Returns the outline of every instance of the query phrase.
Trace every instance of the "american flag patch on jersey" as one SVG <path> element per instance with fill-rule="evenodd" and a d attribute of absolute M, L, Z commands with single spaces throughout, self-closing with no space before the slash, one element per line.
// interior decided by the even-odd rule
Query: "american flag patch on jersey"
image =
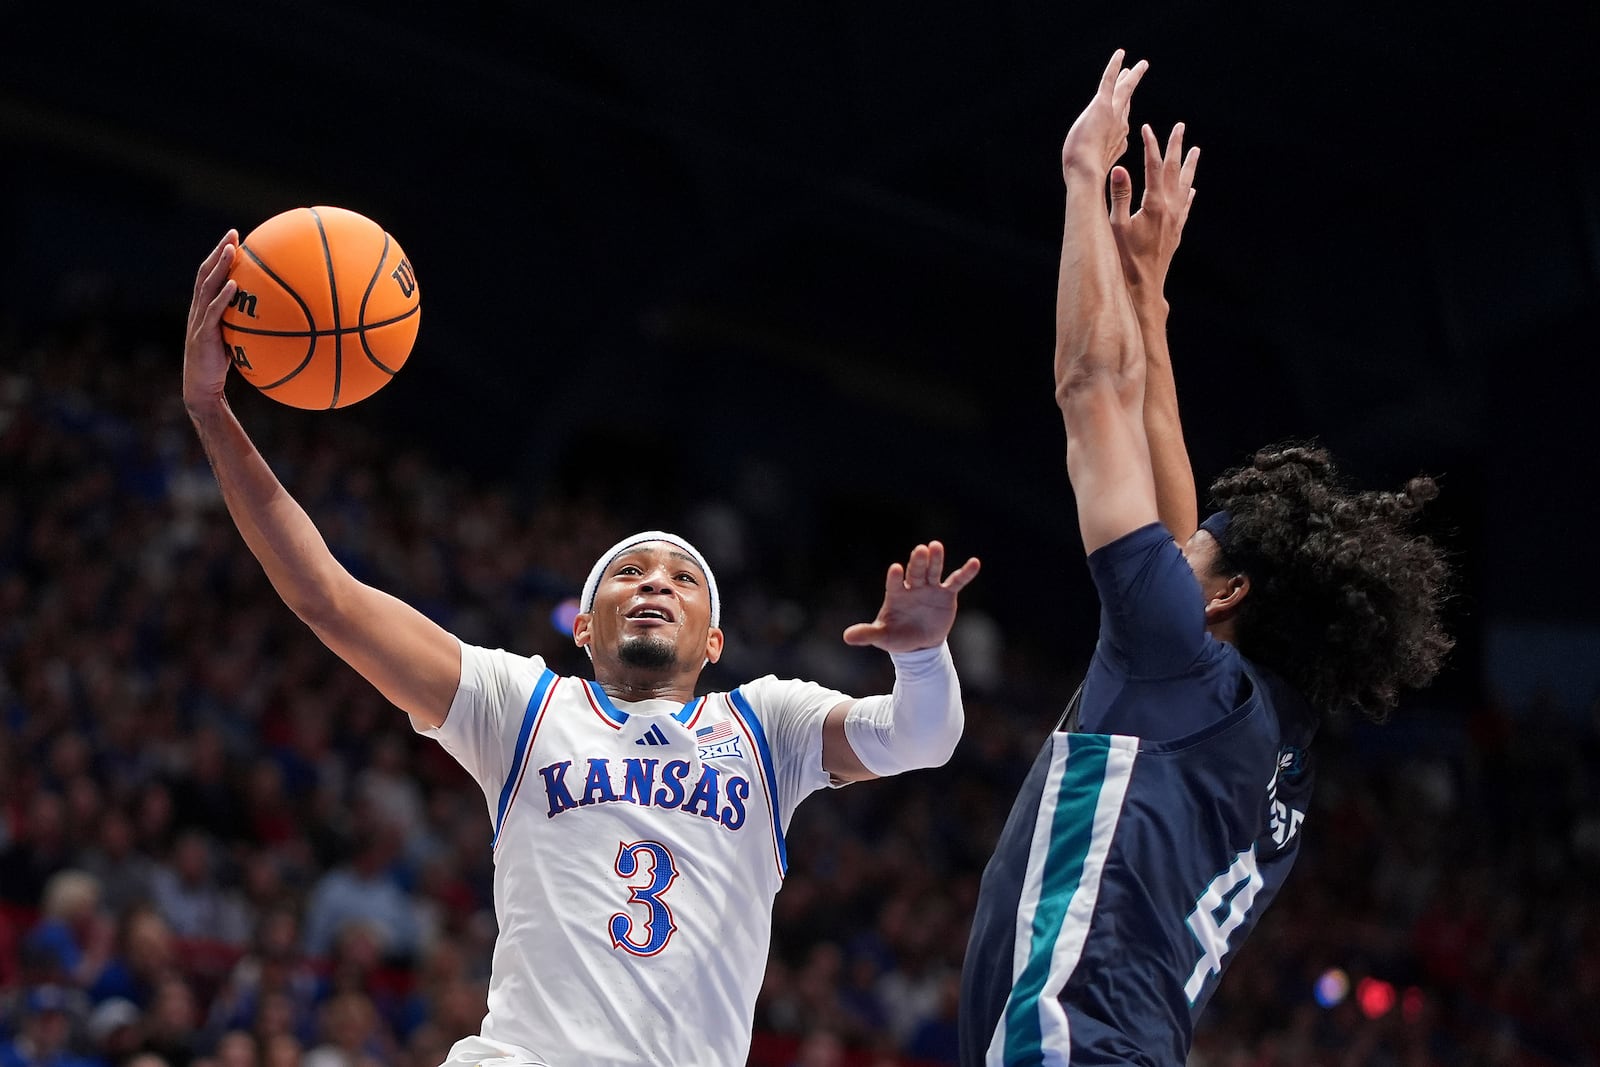
<path fill-rule="evenodd" d="M 724 720 L 710 726 L 700 728 L 696 730 L 697 753 L 699 759 L 703 761 L 727 756 L 742 757 L 739 745 L 740 740 L 731 721 Z"/>
<path fill-rule="evenodd" d="M 712 744 L 735 736 L 735 731 L 731 722 L 726 719 L 710 726 L 700 728 L 696 730 L 696 741 L 700 744 Z"/>

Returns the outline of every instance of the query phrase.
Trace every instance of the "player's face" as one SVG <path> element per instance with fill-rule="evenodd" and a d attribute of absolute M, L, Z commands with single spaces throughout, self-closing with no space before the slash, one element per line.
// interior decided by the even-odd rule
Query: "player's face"
<path fill-rule="evenodd" d="M 573 635 L 580 646 L 589 645 L 597 665 L 615 662 L 626 668 L 673 673 L 697 669 L 708 659 L 714 662 L 721 654 L 722 632 L 710 626 L 710 598 L 706 577 L 694 559 L 673 544 L 658 541 L 639 544 L 618 555 L 606 567 L 597 586 L 593 611 L 578 617 Z"/>

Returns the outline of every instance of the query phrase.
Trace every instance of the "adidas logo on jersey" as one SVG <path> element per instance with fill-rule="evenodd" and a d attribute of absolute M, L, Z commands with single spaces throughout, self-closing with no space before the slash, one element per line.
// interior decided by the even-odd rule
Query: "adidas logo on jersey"
<path fill-rule="evenodd" d="M 635 740 L 635 745 L 649 746 L 670 745 L 670 740 L 662 730 L 660 724 L 652 724 L 652 726 L 643 735 Z"/>

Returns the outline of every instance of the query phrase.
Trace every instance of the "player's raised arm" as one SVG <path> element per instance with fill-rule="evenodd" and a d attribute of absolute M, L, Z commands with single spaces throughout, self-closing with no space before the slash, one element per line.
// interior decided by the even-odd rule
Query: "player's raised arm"
<path fill-rule="evenodd" d="M 230 231 L 202 264 L 196 277 L 185 345 L 183 392 L 184 403 L 211 463 L 231 517 L 282 599 L 327 645 L 399 707 L 427 726 L 438 726 L 446 716 L 460 680 L 460 647 L 454 637 L 405 603 L 357 581 L 336 561 L 309 517 L 278 481 L 229 408 L 223 392 L 230 365 L 218 325 L 236 287 L 227 274 L 237 250 L 238 233 Z"/>
<path fill-rule="evenodd" d="M 843 634 L 846 644 L 873 646 L 890 653 L 897 675 L 892 693 L 845 702 L 831 709 L 823 724 L 823 766 L 838 781 L 864 780 L 922 767 L 939 766 L 949 759 L 963 731 L 964 715 L 958 680 L 946 641 L 955 619 L 958 593 L 979 574 L 980 560 L 972 558 L 945 577 L 945 548 L 939 541 L 915 546 L 906 564 L 894 563 L 888 568 L 884 599 L 874 622 L 851 625 Z"/>
<path fill-rule="evenodd" d="M 1198 504 L 1191 463 L 1183 437 L 1174 376 L 1166 334 L 1169 306 L 1164 291 L 1164 282 L 1195 196 L 1193 182 L 1201 151 L 1196 146 L 1183 153 L 1185 126 L 1178 122 L 1171 131 L 1165 152 L 1150 125 L 1141 126 L 1145 163 L 1144 191 L 1138 212 L 1131 212 L 1132 184 L 1128 171 L 1120 165 L 1112 168 L 1110 179 L 1112 228 L 1146 355 L 1144 422 L 1151 455 L 1159 513 L 1162 522 L 1181 545 L 1194 533 L 1198 523 Z"/>
<path fill-rule="evenodd" d="M 1066 187 L 1066 213 L 1058 288 L 1055 363 L 1056 399 L 1063 414 L 1068 440 L 1067 467 L 1075 494 L 1085 549 L 1090 552 L 1158 518 L 1150 450 L 1144 427 L 1145 352 L 1108 217 L 1104 192 L 1109 168 L 1126 149 L 1130 98 L 1148 65 L 1143 61 L 1125 70 L 1120 48 L 1109 61 L 1094 97 L 1074 123 L 1063 146 L 1063 175 Z"/>

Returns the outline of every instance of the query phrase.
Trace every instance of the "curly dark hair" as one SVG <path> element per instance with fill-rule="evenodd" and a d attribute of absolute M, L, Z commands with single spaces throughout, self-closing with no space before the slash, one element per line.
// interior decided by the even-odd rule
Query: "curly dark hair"
<path fill-rule="evenodd" d="M 1215 505 L 1231 514 L 1217 563 L 1228 572 L 1248 575 L 1252 586 L 1236 617 L 1236 643 L 1241 653 L 1284 676 L 1320 712 L 1356 711 L 1381 722 L 1395 706 L 1401 687 L 1423 687 L 1433 679 L 1453 642 L 1439 620 L 1450 574 L 1444 552 L 1432 540 L 1408 530 L 1423 505 L 1438 495 L 1432 478 L 1415 477 L 1399 492 L 1357 491 L 1343 484 L 1326 449 L 1308 443 L 1290 442 L 1257 451 L 1250 465 L 1227 471 L 1209 489 Z"/>

